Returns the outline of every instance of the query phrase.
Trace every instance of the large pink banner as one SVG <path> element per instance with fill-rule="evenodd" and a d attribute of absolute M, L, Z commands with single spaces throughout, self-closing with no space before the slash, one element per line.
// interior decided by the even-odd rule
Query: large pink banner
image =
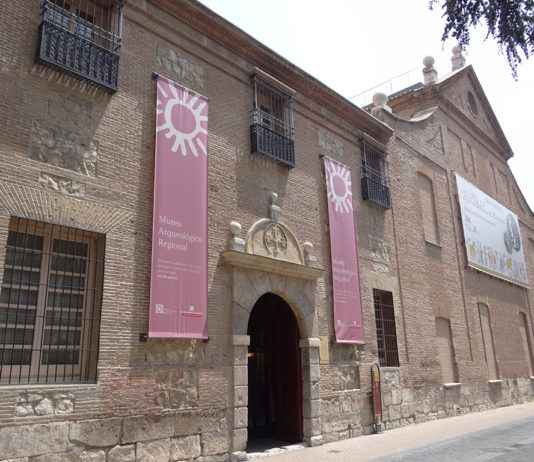
<path fill-rule="evenodd" d="M 363 343 L 363 329 L 359 279 L 357 247 L 352 202 L 352 195 L 351 172 L 346 166 L 325 156 L 324 159 L 325 173 L 327 190 L 331 253 L 331 261 L 333 285 L 334 323 L 337 343 Z"/>
<path fill-rule="evenodd" d="M 207 145 L 208 103 L 207 99 L 161 76 L 155 76 L 157 84 L 157 107 L 155 155 L 153 222 L 149 338 L 207 338 Z"/>

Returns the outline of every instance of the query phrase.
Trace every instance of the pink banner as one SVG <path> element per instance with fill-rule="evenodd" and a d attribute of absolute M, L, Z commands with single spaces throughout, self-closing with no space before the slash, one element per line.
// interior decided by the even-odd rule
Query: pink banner
<path fill-rule="evenodd" d="M 157 88 L 157 104 L 154 189 L 151 283 L 149 327 L 149 338 L 207 338 L 207 145 L 208 99 L 160 76 L 156 76 Z"/>
<path fill-rule="evenodd" d="M 346 166 L 330 158 L 324 157 L 325 174 L 327 190 L 331 253 L 331 261 L 333 285 L 334 321 L 337 343 L 363 343 L 363 329 L 358 267 L 357 245 L 352 204 L 352 195 L 351 172 Z"/>

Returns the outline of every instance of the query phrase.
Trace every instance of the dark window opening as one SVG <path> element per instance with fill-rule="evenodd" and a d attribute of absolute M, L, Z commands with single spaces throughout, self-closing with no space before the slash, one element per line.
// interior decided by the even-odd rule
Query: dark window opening
<path fill-rule="evenodd" d="M 61 69 L 80 78 L 97 84 L 111 91 L 116 91 L 118 82 L 118 68 L 121 43 L 122 13 L 122 0 L 41 0 L 41 11 L 40 42 L 38 54 L 38 61 Z"/>
<path fill-rule="evenodd" d="M 290 167 L 295 167 L 293 118 L 292 109 L 292 97 L 287 94 L 255 76 L 253 80 L 254 92 L 254 103 L 250 118 L 251 136 L 251 149 L 252 153 L 265 155 Z"/>
<path fill-rule="evenodd" d="M 375 311 L 375 316 L 377 339 L 379 362 L 382 367 L 399 367 L 399 360 L 396 330 L 395 315 L 393 301 L 393 296 L 391 292 L 374 289 L 373 291 Z"/>
<path fill-rule="evenodd" d="M 363 200 L 368 200 L 384 208 L 391 208 L 391 203 L 390 192 L 387 171 L 387 167 L 384 154 L 376 148 L 365 142 L 362 142 L 362 157 L 361 176 L 362 196 Z"/>
<path fill-rule="evenodd" d="M 90 383 L 96 380 L 103 267 L 104 236 L 76 229 L 18 218 L 11 218 L 5 250 L 4 270 L 0 292 L 0 384 L 63 383 Z"/>

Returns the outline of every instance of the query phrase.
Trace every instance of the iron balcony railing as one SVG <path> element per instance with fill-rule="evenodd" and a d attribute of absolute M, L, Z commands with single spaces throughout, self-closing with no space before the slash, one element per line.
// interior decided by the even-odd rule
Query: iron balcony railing
<path fill-rule="evenodd" d="M 267 156 L 292 168 L 295 167 L 295 158 L 293 132 L 293 128 L 290 124 L 275 117 L 270 114 L 259 109 L 255 109 L 250 113 L 251 152 Z"/>
<path fill-rule="evenodd" d="M 361 170 L 361 178 L 362 196 L 363 200 L 368 200 L 373 202 L 382 207 L 387 208 L 391 208 L 391 201 L 389 184 L 386 175 L 364 164 Z"/>
<path fill-rule="evenodd" d="M 75 12 L 66 9 L 49 0 L 41 0 L 41 8 L 40 39 L 37 59 L 41 63 L 58 68 L 76 77 L 96 84 L 111 92 L 115 92 L 118 87 L 118 79 L 119 61 L 121 44 L 120 29 L 122 1 L 110 2 L 116 7 L 109 11 L 109 23 L 114 26 L 107 30 L 83 18 Z"/>

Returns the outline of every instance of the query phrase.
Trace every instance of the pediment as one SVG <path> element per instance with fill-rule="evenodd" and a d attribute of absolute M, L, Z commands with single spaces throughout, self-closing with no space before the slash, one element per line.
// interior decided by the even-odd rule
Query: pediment
<path fill-rule="evenodd" d="M 248 253 L 286 261 L 299 264 L 304 264 L 303 253 L 295 235 L 288 226 L 281 222 L 265 218 L 258 221 L 251 227 L 247 235 L 245 250 Z"/>
<path fill-rule="evenodd" d="M 309 242 L 300 243 L 292 229 L 282 221 L 280 220 L 281 210 L 277 203 L 278 195 L 273 192 L 270 197 L 269 217 L 257 220 L 250 228 L 247 233 L 244 240 L 241 236 L 242 227 L 240 223 L 234 221 L 230 223 L 230 228 L 232 235 L 229 245 L 229 250 L 259 257 L 264 257 L 274 261 L 286 262 L 302 266 L 310 266 L 317 259 L 312 255 L 313 245 Z"/>
<path fill-rule="evenodd" d="M 441 94 L 447 100 L 459 111 L 474 124 L 492 140 L 498 145 L 502 147 L 502 154 L 507 160 L 512 154 L 511 149 L 493 111 L 493 110 L 471 66 L 468 66 L 450 77 L 441 82 Z"/>

